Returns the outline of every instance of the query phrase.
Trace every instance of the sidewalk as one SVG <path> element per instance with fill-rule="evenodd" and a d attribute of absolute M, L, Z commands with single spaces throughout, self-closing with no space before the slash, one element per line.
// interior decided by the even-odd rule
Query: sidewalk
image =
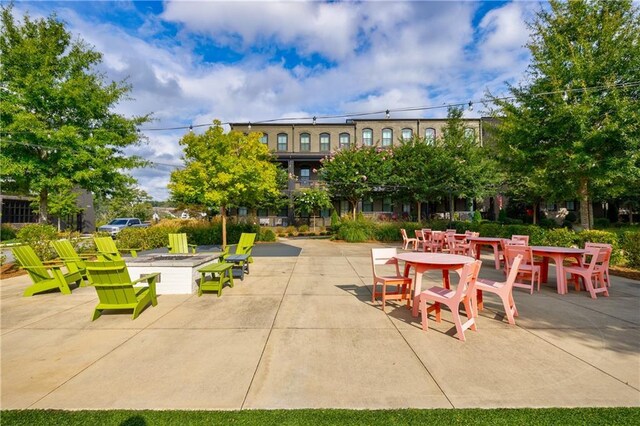
<path fill-rule="evenodd" d="M 593 300 L 584 292 L 559 296 L 552 287 L 555 283 L 554 267 L 550 271 L 550 285 L 531 295 L 518 288 L 514 293 L 520 316 L 512 327 L 502 318 L 500 301 L 487 294 L 476 332 L 466 331 L 466 344 L 453 337 L 455 330 L 449 314 L 443 311 L 442 323 L 430 322 L 430 331 L 423 332 L 418 318 L 413 319 L 406 307 L 392 300 L 383 314 L 378 302 L 371 304 L 369 249 L 379 245 L 337 243 L 325 240 L 285 240 L 281 246 L 257 245 L 250 274 L 218 298 L 214 294 L 159 296 L 157 307 L 149 307 L 133 322 L 128 314 L 104 315 L 94 322 L 89 321 L 97 299 L 93 288 L 74 288 L 72 296 L 53 292 L 24 299 L 21 295 L 29 280 L 26 276 L 3 280 L 1 288 L 1 408 L 126 409 L 372 408 L 630 406 L 640 406 L 640 282 L 612 276 L 611 297 Z M 493 259 L 486 256 L 480 276 L 502 280 L 502 273 L 493 269 Z M 437 281 L 440 272 L 427 274 L 422 288 Z"/>

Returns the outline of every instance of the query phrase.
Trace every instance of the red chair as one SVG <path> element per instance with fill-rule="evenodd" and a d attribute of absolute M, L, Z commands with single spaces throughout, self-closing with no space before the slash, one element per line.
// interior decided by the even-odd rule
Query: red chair
<path fill-rule="evenodd" d="M 517 278 L 530 279 L 530 284 L 526 284 L 521 282 L 514 282 L 513 286 L 515 287 L 529 289 L 531 294 L 533 294 L 534 286 L 537 277 L 538 290 L 539 292 L 541 281 L 540 266 L 534 264 L 532 248 L 521 244 L 505 244 L 506 273 L 509 274 L 515 259 L 518 255 L 522 255 L 522 260 L 518 267 Z"/>
<path fill-rule="evenodd" d="M 424 251 L 437 252 L 442 252 L 444 245 L 445 233 L 441 231 L 431 231 L 431 240 L 425 241 L 424 246 Z"/>
<path fill-rule="evenodd" d="M 377 285 L 381 283 L 382 289 L 381 294 L 382 304 L 382 310 L 385 310 L 386 300 L 397 299 L 407 299 L 411 298 L 411 289 L 412 279 L 401 274 L 398 265 L 398 261 L 395 257 L 398 251 L 394 248 L 375 248 L 371 250 L 371 255 L 373 279 L 372 302 L 375 302 L 377 291 Z M 395 275 L 380 275 L 376 269 L 376 265 L 393 265 L 395 268 Z M 396 292 L 387 292 L 387 288 L 390 285 L 396 286 Z"/>
<path fill-rule="evenodd" d="M 585 248 L 586 252 L 583 256 L 582 265 L 574 266 L 568 266 L 564 267 L 564 272 L 569 275 L 574 282 L 577 291 L 580 289 L 579 279 L 582 278 L 585 287 L 593 299 L 597 299 L 596 293 L 602 293 L 607 297 L 609 296 L 608 289 L 604 277 L 604 270 L 602 266 L 607 255 L 606 250 L 595 247 Z M 586 262 L 589 257 L 590 259 L 589 263 Z M 597 264 L 601 267 L 596 268 Z M 599 287 L 598 283 L 602 284 Z"/>
<path fill-rule="evenodd" d="M 520 241 L 524 242 L 524 245 L 529 245 L 529 235 L 512 235 L 511 240 L 512 241 Z"/>
<path fill-rule="evenodd" d="M 606 284 L 610 288 L 611 284 L 609 273 L 609 265 L 612 252 L 612 245 L 604 243 L 597 243 L 587 242 L 584 249 L 593 247 L 598 248 L 605 251 L 605 258 L 601 264 L 596 264 L 596 270 L 603 270 L 604 272 L 603 277 Z"/>
<path fill-rule="evenodd" d="M 436 321 L 441 322 L 441 304 L 446 305 L 452 313 L 454 322 L 459 340 L 465 341 L 464 331 L 469 328 L 476 331 L 475 312 L 472 305 L 472 297 L 474 297 L 476 282 L 482 262 L 478 260 L 472 263 L 466 264 L 462 269 L 458 285 L 455 291 L 450 289 L 435 286 L 421 292 L 419 296 L 419 307 L 422 313 L 422 327 L 424 331 L 428 330 L 428 312 L 436 311 Z M 459 309 L 460 302 L 464 304 L 467 321 L 463 324 L 461 320 Z M 433 305 L 427 307 L 427 301 L 433 301 Z"/>
<path fill-rule="evenodd" d="M 403 241 L 403 249 L 407 251 L 409 244 L 412 244 L 414 252 L 417 248 L 418 241 L 417 238 L 410 238 L 408 237 L 405 229 L 400 229 L 401 234 Z"/>
<path fill-rule="evenodd" d="M 499 296 L 503 304 L 509 324 L 515 325 L 515 317 L 519 315 L 513 297 L 513 286 L 515 282 L 519 267 L 523 257 L 519 255 L 515 257 L 511 266 L 510 272 L 505 282 L 499 282 L 483 279 L 478 279 L 476 283 L 477 296 L 477 308 L 481 310 L 483 309 L 483 292 L 489 292 Z"/>

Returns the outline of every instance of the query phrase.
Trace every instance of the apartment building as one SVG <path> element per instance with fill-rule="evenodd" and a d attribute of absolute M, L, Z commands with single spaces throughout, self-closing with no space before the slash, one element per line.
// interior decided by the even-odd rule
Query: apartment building
<path fill-rule="evenodd" d="M 231 129 L 243 132 L 259 132 L 263 134 L 262 140 L 274 153 L 278 162 L 289 171 L 289 179 L 287 191 L 291 196 L 298 189 L 321 185 L 318 176 L 318 172 L 322 166 L 321 160 L 333 151 L 354 146 L 369 146 L 390 147 L 398 144 L 401 139 L 410 139 L 415 135 L 431 140 L 441 137 L 443 129 L 447 123 L 447 119 L 349 119 L 342 123 L 231 123 Z M 361 202 L 357 209 L 365 214 L 376 218 L 385 215 L 410 216 L 415 215 L 416 205 L 405 205 L 388 197 L 375 197 Z M 257 211 L 261 223 L 273 225 L 294 221 L 294 212 L 290 208 L 285 212 Z M 480 144 L 484 144 L 483 119 L 464 119 L 466 131 L 473 132 Z M 335 200 L 335 209 L 342 214 L 350 211 L 350 207 L 345 200 Z M 436 215 L 444 213 L 446 207 L 434 204 L 425 206 L 424 210 Z M 456 210 L 464 211 L 468 210 L 466 200 L 457 200 Z M 239 215 L 246 214 L 246 209 L 239 209 Z M 268 216 L 274 220 L 266 220 Z M 322 214 L 328 215 L 329 211 Z"/>

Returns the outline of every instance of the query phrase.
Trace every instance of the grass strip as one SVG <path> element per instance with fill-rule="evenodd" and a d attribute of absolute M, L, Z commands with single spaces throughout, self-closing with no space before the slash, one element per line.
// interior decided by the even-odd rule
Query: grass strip
<path fill-rule="evenodd" d="M 0 412 L 0 421 L 3 426 L 75 425 L 134 426 L 169 425 L 200 425 L 221 424 L 244 425 L 370 425 L 374 424 L 395 425 L 510 425 L 628 425 L 640 425 L 640 407 L 631 408 L 560 408 L 522 409 L 442 409 L 422 410 L 414 409 L 392 410 L 354 410 L 332 409 L 275 410 L 209 411 L 191 411 L 169 410 L 165 411 L 135 410 L 70 411 L 56 410 L 6 410 Z"/>

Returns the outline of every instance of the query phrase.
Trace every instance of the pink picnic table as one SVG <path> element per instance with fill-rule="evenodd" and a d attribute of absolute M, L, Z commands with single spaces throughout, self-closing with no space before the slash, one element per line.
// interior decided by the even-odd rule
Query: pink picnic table
<path fill-rule="evenodd" d="M 459 272 L 465 264 L 474 262 L 473 258 L 468 256 L 440 253 L 425 253 L 415 252 L 413 253 L 402 253 L 395 256 L 396 259 L 405 262 L 404 275 L 408 276 L 410 267 L 414 267 L 415 271 L 413 298 L 414 307 L 417 306 L 416 299 L 420 295 L 421 291 L 422 277 L 423 273 L 432 270 L 442 270 L 443 280 L 445 288 L 450 288 L 449 279 L 449 271 L 452 270 Z M 417 316 L 416 309 L 414 309 L 414 316 Z"/>
<path fill-rule="evenodd" d="M 504 238 L 488 237 L 480 237 L 468 237 L 467 240 L 471 243 L 470 249 L 475 255 L 476 259 L 480 259 L 480 250 L 483 245 L 490 246 L 493 248 L 495 261 L 495 269 L 500 269 L 500 264 L 499 249 L 500 243 Z"/>
<path fill-rule="evenodd" d="M 539 256 L 543 258 L 543 261 L 541 265 L 540 278 L 543 283 L 547 283 L 548 279 L 548 274 L 549 260 L 552 259 L 556 266 L 556 270 L 557 290 L 558 294 L 567 294 L 567 289 L 566 278 L 564 270 L 563 263 L 566 258 L 574 258 L 579 262 L 581 262 L 581 258 L 585 251 L 586 250 L 580 249 L 563 247 L 541 246 L 531 246 L 532 251 L 534 256 Z"/>

